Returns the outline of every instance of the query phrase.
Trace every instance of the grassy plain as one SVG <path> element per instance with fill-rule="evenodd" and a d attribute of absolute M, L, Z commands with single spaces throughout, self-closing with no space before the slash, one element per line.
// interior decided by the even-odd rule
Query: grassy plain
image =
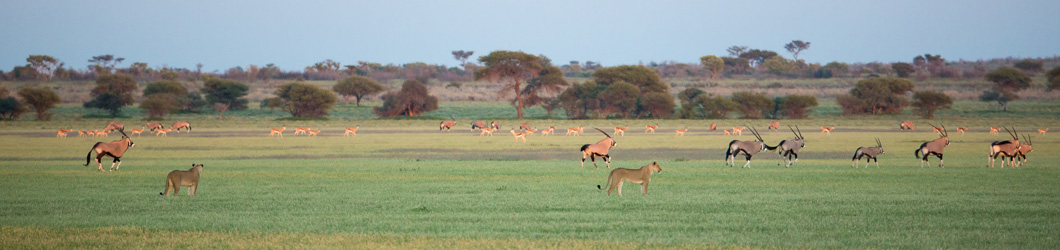
<path fill-rule="evenodd" d="M 1013 104 L 1014 114 L 994 112 L 993 107 L 967 102 L 957 103 L 958 111 L 942 111 L 938 120 L 950 127 L 971 126 L 973 131 L 963 136 L 951 131 L 953 143 L 946 149 L 946 168 L 938 168 L 936 158 L 924 169 L 911 154 L 920 143 L 935 138 L 922 119 L 916 132 L 897 132 L 897 122 L 910 116 L 842 117 L 833 103 L 822 102 L 812 120 L 782 121 L 782 125 L 799 124 L 808 140 L 800 161 L 791 168 L 778 167 L 775 153 L 757 155 L 750 169 L 724 167 L 722 147 L 735 138 L 706 131 L 706 120 L 527 120 L 531 125 L 610 127 L 627 124 L 631 131 L 617 139 L 613 167 L 636 168 L 657 160 L 665 171 L 654 176 L 647 196 L 639 195 L 638 186 L 627 183 L 622 197 L 595 189 L 606 181 L 607 168 L 578 167 L 579 147 L 604 137 L 588 129 L 583 136 L 531 136 L 528 143 L 515 142 L 506 131 L 520 121 L 503 120 L 504 130 L 485 138 L 467 130 L 467 120 L 511 117 L 514 110 L 502 103 L 454 102 L 429 115 L 435 117 L 457 116 L 461 121 L 453 132 L 437 132 L 438 119 L 380 120 L 369 118 L 369 109 L 341 105 L 329 121 L 279 121 L 281 112 L 257 110 L 231 112 L 223 122 L 208 114 L 183 114 L 169 120 L 191 120 L 195 132 L 133 138 L 137 145 L 126 154 L 120 172 L 96 172 L 94 166 L 83 167 L 85 152 L 100 138 L 54 138 L 55 127 L 100 128 L 107 122 L 99 119 L 72 119 L 78 107 L 64 106 L 54 111 L 62 118 L 48 122 L 24 121 L 0 123 L 0 212 L 0 248 L 135 248 L 180 247 L 268 248 L 310 247 L 355 248 L 680 248 L 849 248 L 1050 249 L 1060 244 L 1060 149 L 1053 147 L 1060 140 L 1051 134 L 1033 137 L 1037 148 L 1024 168 L 985 168 L 987 144 L 1004 137 L 987 135 L 985 126 L 1023 122 L 1022 131 L 1054 124 L 1060 106 L 1047 102 Z M 160 197 L 166 172 L 190 168 L 191 163 L 206 163 L 198 196 Z M 881 139 L 887 152 L 880 159 L 880 168 L 850 168 L 850 157 L 856 147 L 872 145 L 874 136 Z M 325 129 L 318 138 L 291 135 L 294 125 Z M 790 132 L 762 132 L 770 144 L 792 137 Z M 286 138 L 268 138 L 266 129 L 288 125 Z M 341 137 L 342 126 L 362 125 L 356 138 Z M 764 125 L 768 121 L 722 120 L 719 125 Z M 643 123 L 661 123 L 657 134 L 643 134 Z M 816 127 L 838 124 L 831 136 L 818 134 Z M 691 128 L 685 137 L 673 137 L 673 128 Z M 123 120 L 128 128 L 142 122 L 132 118 Z M 185 238 L 202 238 L 194 243 L 180 241 Z M 1034 118 L 1018 120 L 1020 114 Z M 540 109 L 530 116 L 544 115 Z"/>

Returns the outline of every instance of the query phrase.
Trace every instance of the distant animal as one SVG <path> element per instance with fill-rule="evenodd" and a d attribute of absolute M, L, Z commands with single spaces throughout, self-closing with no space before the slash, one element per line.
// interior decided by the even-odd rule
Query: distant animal
<path fill-rule="evenodd" d="M 163 128 L 163 126 L 159 123 L 151 122 L 147 122 L 146 125 L 146 127 L 150 129 L 150 131 L 155 131 L 155 130 Z"/>
<path fill-rule="evenodd" d="M 526 141 L 526 135 L 528 135 L 524 132 L 517 132 L 513 129 L 512 128 L 511 132 L 515 138 L 516 142 L 517 141 L 521 138 L 525 144 Z"/>
<path fill-rule="evenodd" d="M 538 129 L 526 129 L 525 131 L 529 137 L 529 135 L 532 135 L 538 131 Z"/>
<path fill-rule="evenodd" d="M 798 128 L 793 129 L 789 126 L 795 136 L 795 139 L 789 140 L 783 140 L 777 145 L 778 156 L 780 156 L 780 162 L 777 162 L 779 166 L 783 161 L 786 156 L 788 161 L 785 166 L 786 168 L 798 161 L 798 154 L 800 149 L 805 147 L 805 142 L 800 130 L 796 131 Z M 791 159 L 794 158 L 794 161 Z"/>
<path fill-rule="evenodd" d="M 499 130 L 500 128 L 499 129 L 500 125 L 499 122 L 495 121 L 491 121 L 490 126 L 494 130 Z"/>
<path fill-rule="evenodd" d="M 868 166 L 868 161 L 871 160 L 875 163 L 878 169 L 878 161 L 877 156 L 885 153 L 882 147 L 882 144 L 878 138 L 875 138 L 877 145 L 876 147 L 861 147 L 857 148 L 852 159 L 852 165 L 855 165 L 855 168 L 859 168 L 859 163 L 860 159 L 867 157 L 866 160 L 867 168 Z"/>
<path fill-rule="evenodd" d="M 114 130 L 123 129 L 124 127 L 122 123 L 114 122 L 110 122 L 103 130 L 103 131 L 108 133 Z"/>
<path fill-rule="evenodd" d="M 167 175 L 165 189 L 165 190 L 159 194 L 167 197 L 172 190 L 174 195 L 177 196 L 182 185 L 189 188 L 188 195 L 192 196 L 196 195 L 198 183 L 199 183 L 200 175 L 204 167 L 204 164 L 192 164 L 192 168 L 186 171 L 174 170 Z"/>
<path fill-rule="evenodd" d="M 990 134 L 993 135 L 998 135 L 998 134 L 1001 129 L 1000 127 L 990 127 Z"/>
<path fill-rule="evenodd" d="M 1042 129 L 1038 129 L 1038 131 L 1039 135 L 1043 135 L 1050 129 L 1048 128 L 1044 128 Z"/>
<path fill-rule="evenodd" d="M 140 129 L 133 129 L 131 130 L 131 134 L 137 135 L 140 136 L 142 132 L 147 128 L 143 127 Z"/>
<path fill-rule="evenodd" d="M 353 128 L 346 128 L 344 133 L 344 137 L 347 136 L 356 136 L 356 133 L 359 128 L 359 125 Z"/>
<path fill-rule="evenodd" d="M 933 130 L 933 132 L 937 134 L 941 133 L 941 130 L 943 129 L 936 127 L 934 127 Z"/>
<path fill-rule="evenodd" d="M 959 127 L 958 126 L 957 131 L 960 135 L 964 135 L 964 133 L 969 129 L 966 127 Z"/>
<path fill-rule="evenodd" d="M 110 131 L 96 131 L 95 134 L 98 137 L 105 137 L 109 136 Z"/>
<path fill-rule="evenodd" d="M 716 123 L 712 123 L 710 126 L 710 131 L 716 131 Z"/>
<path fill-rule="evenodd" d="M 306 134 L 309 128 L 305 127 L 296 127 L 295 130 L 294 134 L 296 135 L 301 134 Z"/>
<path fill-rule="evenodd" d="M 657 123 L 656 125 L 646 125 L 646 128 L 645 133 L 649 133 L 649 132 L 654 134 L 656 129 L 659 127 Z"/>
<path fill-rule="evenodd" d="M 575 128 L 568 128 L 568 130 L 566 134 L 564 135 L 568 136 L 572 134 L 572 133 L 577 136 L 581 136 L 579 135 L 583 132 L 584 126 L 585 125 Z"/>
<path fill-rule="evenodd" d="M 542 129 L 541 131 L 541 135 L 543 136 L 547 136 L 547 135 L 551 134 L 554 129 Z"/>
<path fill-rule="evenodd" d="M 478 120 L 480 121 L 473 121 L 469 124 L 471 125 L 471 130 L 472 130 L 480 128 L 485 128 L 486 126 L 486 125 L 485 121 L 484 121 Z"/>
<path fill-rule="evenodd" d="M 623 137 L 625 132 L 628 128 L 628 126 L 624 127 L 617 127 L 616 125 L 614 133 L 617 135 L 619 135 L 621 134 Z"/>
<path fill-rule="evenodd" d="M 440 128 L 439 131 L 446 130 L 446 131 L 450 131 L 452 127 L 453 127 L 456 125 L 456 121 L 449 120 L 451 121 L 442 121 L 439 125 Z"/>
<path fill-rule="evenodd" d="M 1014 160 L 1018 153 L 1021 147 L 1019 139 L 1016 132 L 1006 127 L 1003 128 L 1011 135 L 1012 140 L 998 141 L 992 142 L 989 148 L 987 166 L 992 168 L 998 156 L 1002 156 L 1002 161 L 1001 168 L 1004 168 L 1005 161 L 1005 157 L 1008 157 L 1010 165 L 1014 167 Z"/>
<path fill-rule="evenodd" d="M 772 121 L 774 122 L 769 123 L 769 128 L 768 126 L 767 130 L 771 130 L 778 131 L 779 129 L 779 120 Z"/>
<path fill-rule="evenodd" d="M 940 138 L 924 143 L 914 152 L 914 157 L 922 159 L 921 164 L 921 168 L 923 167 L 924 163 L 928 163 L 927 157 L 933 154 L 939 158 L 939 168 L 944 167 L 943 156 L 944 148 L 950 144 L 950 140 L 948 138 L 948 134 L 946 131 L 944 126 L 942 126 L 943 129 L 939 136 Z M 923 157 L 920 156 L 922 153 Z"/>
<path fill-rule="evenodd" d="M 173 130 L 177 130 L 178 133 L 180 133 L 181 129 L 187 129 L 189 133 L 191 132 L 191 128 L 190 123 L 183 121 L 177 121 L 168 129 Z"/>
<path fill-rule="evenodd" d="M 96 135 L 96 131 L 94 130 L 87 130 L 86 133 L 86 137 L 90 136 L 95 137 Z"/>
<path fill-rule="evenodd" d="M 609 154 L 609 150 L 613 147 L 617 145 L 617 143 L 612 137 L 602 130 L 595 128 L 603 134 L 608 137 L 596 143 L 592 144 L 586 144 L 581 147 L 581 151 L 583 155 L 581 162 L 581 167 L 584 168 L 584 160 L 589 157 L 595 168 L 599 168 L 595 163 L 595 157 L 600 156 L 605 161 L 607 168 L 610 168 L 609 165 L 611 161 L 611 158 Z"/>
<path fill-rule="evenodd" d="M 914 124 L 910 121 L 904 121 L 900 123 L 900 130 L 914 130 Z"/>
<path fill-rule="evenodd" d="M 520 123 L 520 129 L 523 130 L 529 130 L 531 128 L 530 125 L 524 122 L 522 123 Z"/>
<path fill-rule="evenodd" d="M 647 195 L 647 188 L 650 181 L 651 175 L 655 172 L 661 173 L 662 168 L 655 162 L 637 169 L 617 168 L 611 171 L 608 177 L 606 186 L 608 191 L 609 196 L 613 190 L 617 189 L 618 195 L 622 196 L 622 186 L 624 181 L 628 181 L 632 183 L 641 185 L 642 195 Z M 598 190 L 602 190 L 605 188 L 598 184 Z"/>
<path fill-rule="evenodd" d="M 85 137 L 86 135 L 86 131 L 84 130 L 79 130 L 79 135 L 77 136 L 81 137 Z"/>
<path fill-rule="evenodd" d="M 725 154 L 726 165 L 732 167 L 735 165 L 734 160 L 736 156 L 742 153 L 746 156 L 746 163 L 741 167 L 749 167 L 750 159 L 757 153 L 766 151 L 775 150 L 776 146 L 771 147 L 766 144 L 754 127 L 751 127 L 752 134 L 756 137 L 757 141 L 746 141 L 734 140 L 729 143 Z"/>
<path fill-rule="evenodd" d="M 270 129 L 270 133 L 269 136 L 271 137 L 274 135 L 279 135 L 282 139 L 283 135 L 283 131 L 287 128 L 286 127 L 284 124 L 283 127 L 279 129 L 274 128 Z"/>
<path fill-rule="evenodd" d="M 167 137 L 168 133 L 173 129 L 158 129 L 156 133 L 156 136 L 162 135 L 163 137 Z"/>
<path fill-rule="evenodd" d="M 487 135 L 492 136 L 492 134 L 495 130 L 496 129 L 488 128 L 482 127 L 484 128 L 480 128 L 481 132 L 480 131 L 480 136 L 482 136 Z"/>
<path fill-rule="evenodd" d="M 308 136 L 318 136 L 318 134 L 322 131 L 320 130 L 307 130 L 308 134 Z"/>
<path fill-rule="evenodd" d="M 826 134 L 829 135 L 830 135 L 830 132 L 834 130 L 835 126 L 834 125 L 831 127 L 822 126 L 821 133 L 822 134 L 828 133 Z"/>
<path fill-rule="evenodd" d="M 742 131 L 746 129 L 746 126 L 742 126 L 740 127 L 733 127 L 732 130 L 733 135 L 738 135 L 742 136 Z"/>
<path fill-rule="evenodd" d="M 58 129 L 57 132 L 56 138 L 66 138 L 68 132 L 73 131 L 72 129 Z"/>
<path fill-rule="evenodd" d="M 91 158 L 92 152 L 96 152 L 97 156 L 96 159 L 99 171 L 103 171 L 101 163 L 101 157 L 108 156 L 115 158 L 110 169 L 112 171 L 116 170 L 120 168 L 121 158 L 128 149 L 134 147 L 134 142 L 124 133 L 123 128 L 115 129 L 122 134 L 122 139 L 120 140 L 109 142 L 98 142 L 91 148 L 86 157 L 86 162 L 83 166 L 88 166 Z"/>
<path fill-rule="evenodd" d="M 734 134 L 730 131 L 732 130 L 725 129 L 723 131 L 723 135 L 731 135 Z"/>
<path fill-rule="evenodd" d="M 687 127 L 686 129 L 677 129 L 675 132 L 675 137 L 678 136 L 682 136 L 688 131 Z"/>

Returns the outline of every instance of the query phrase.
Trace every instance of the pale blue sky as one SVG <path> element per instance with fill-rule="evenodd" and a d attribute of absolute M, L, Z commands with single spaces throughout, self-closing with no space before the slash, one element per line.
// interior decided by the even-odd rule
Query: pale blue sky
<path fill-rule="evenodd" d="M 113 1 L 2 0 L 0 15 L 0 70 L 9 71 L 31 54 L 48 54 L 82 70 L 91 56 L 110 54 L 126 58 L 123 67 L 133 62 L 147 62 L 152 67 L 165 66 L 194 69 L 201 61 L 205 71 L 221 70 L 236 66 L 275 64 L 285 70 L 297 70 L 328 58 L 348 65 L 360 61 L 395 63 L 421 62 L 456 65 L 451 50 L 475 50 L 474 58 L 494 50 L 514 50 L 546 55 L 559 65 L 573 60 L 602 62 L 606 66 L 664 61 L 695 63 L 703 54 L 726 55 L 725 49 L 733 45 L 772 50 L 790 58 L 783 45 L 796 39 L 813 43 L 800 57 L 810 62 L 880 62 L 909 61 L 920 53 L 940 54 L 948 60 L 973 60 L 1003 57 L 1039 57 L 1060 55 L 1060 1 L 933 1 L 929 0 L 865 1 L 562 1 L 236 1 L 214 0 L 165 1 L 153 0 Z"/>

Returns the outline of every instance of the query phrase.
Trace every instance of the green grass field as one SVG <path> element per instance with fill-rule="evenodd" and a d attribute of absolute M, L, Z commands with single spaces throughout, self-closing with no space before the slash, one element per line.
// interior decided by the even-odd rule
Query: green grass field
<path fill-rule="evenodd" d="M 1055 135 L 1033 136 L 1035 149 L 1024 168 L 985 168 L 988 142 L 1006 138 L 987 134 L 984 126 L 1015 122 L 1017 116 L 1042 112 L 1019 127 L 1023 132 L 1055 123 L 1058 105 L 1043 102 L 1014 105 L 1014 114 L 996 112 L 977 103 L 958 103 L 958 110 L 939 113 L 947 127 L 972 126 L 972 132 L 961 136 L 952 131 L 944 169 L 931 157 L 931 167 L 920 168 L 912 153 L 921 142 L 937 138 L 920 118 L 916 132 L 898 132 L 896 122 L 909 116 L 839 117 L 834 103 L 822 103 L 812 120 L 780 121 L 801 126 L 808 144 L 792 169 L 777 165 L 778 157 L 772 151 L 755 156 L 750 169 L 724 167 L 724 148 L 734 137 L 708 132 L 704 120 L 527 120 L 534 126 L 556 125 L 561 128 L 588 125 L 583 136 L 531 136 L 528 143 L 515 142 L 507 131 L 520 121 L 503 120 L 504 129 L 487 138 L 467 129 L 467 120 L 503 117 L 515 111 L 501 103 L 452 103 L 429 115 L 435 117 L 457 116 L 461 120 L 452 132 L 437 132 L 437 119 L 383 120 L 368 118 L 369 109 L 341 106 L 330 121 L 277 121 L 284 113 L 256 110 L 234 112 L 223 121 L 210 114 L 184 114 L 168 120 L 190 120 L 195 128 L 191 134 L 170 132 L 169 137 L 133 136 L 136 146 L 127 152 L 120 171 L 97 172 L 94 163 L 86 168 L 84 155 L 95 142 L 120 138 L 55 138 L 55 127 L 102 128 L 106 119 L 72 119 L 78 107 L 57 108 L 58 121 L 21 121 L 0 123 L 0 226 L 0 248 L 372 248 L 567 248 L 590 249 L 643 248 L 840 248 L 1052 249 L 1060 244 L 1060 152 Z M 664 172 L 653 176 L 648 195 L 639 195 L 639 186 L 626 182 L 624 196 L 609 195 L 595 187 L 606 183 L 607 168 L 579 167 L 579 146 L 604 138 L 593 126 L 611 132 L 616 125 L 631 126 L 626 136 L 617 137 L 612 167 L 637 168 L 657 160 Z M 194 163 L 206 164 L 197 196 L 160 197 L 168 171 L 188 169 Z M 880 137 L 887 152 L 880 157 L 880 167 L 851 169 L 850 157 L 856 147 L 874 145 L 873 137 Z M 325 129 L 318 138 L 291 135 L 295 125 Z M 762 132 L 769 145 L 792 137 L 790 131 Z M 719 126 L 750 124 L 762 129 L 768 121 L 721 120 Z M 285 138 L 267 138 L 269 127 L 289 126 Z M 362 126 L 355 138 L 342 138 L 342 126 Z M 643 134 L 644 123 L 661 123 L 657 134 Z M 818 134 L 820 125 L 838 124 L 831 136 Z M 691 128 L 686 136 L 674 137 L 673 128 Z M 129 129 L 142 122 L 132 118 L 123 120 Z"/>

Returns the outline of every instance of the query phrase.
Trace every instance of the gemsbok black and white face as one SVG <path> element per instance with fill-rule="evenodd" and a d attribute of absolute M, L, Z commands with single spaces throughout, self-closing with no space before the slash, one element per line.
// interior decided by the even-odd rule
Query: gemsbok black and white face
<path fill-rule="evenodd" d="M 790 125 L 789 128 L 793 133 L 795 135 L 795 139 L 789 140 L 785 140 L 781 141 L 778 145 L 778 156 L 780 156 L 781 162 L 777 162 L 779 166 L 786 156 L 788 161 L 785 167 L 789 167 L 793 164 L 798 161 L 798 154 L 800 149 L 805 147 L 805 140 L 797 126 L 793 129 Z"/>

